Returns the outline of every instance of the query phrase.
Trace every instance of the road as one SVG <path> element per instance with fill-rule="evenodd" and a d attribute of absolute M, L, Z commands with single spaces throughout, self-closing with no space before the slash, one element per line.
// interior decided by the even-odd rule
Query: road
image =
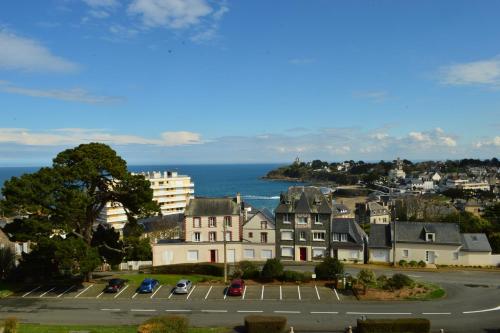
<path fill-rule="evenodd" d="M 356 320 L 362 316 L 373 318 L 423 317 L 431 319 L 434 332 L 443 327 L 447 332 L 484 332 L 500 328 L 500 272 L 459 271 L 445 272 L 419 272 L 407 273 L 417 280 L 439 283 L 447 290 L 447 296 L 441 300 L 428 301 L 361 302 L 342 294 L 337 295 L 329 288 L 309 286 L 249 285 L 244 297 L 225 297 L 223 286 L 198 285 L 190 295 L 171 295 L 169 286 L 164 286 L 154 295 L 138 295 L 132 286 L 118 295 L 101 294 L 101 285 L 95 285 L 79 290 L 69 290 L 65 287 L 42 286 L 37 290 L 0 300 L 0 317 L 15 316 L 26 322 L 40 323 L 83 324 L 137 324 L 154 315 L 169 313 L 183 314 L 189 317 L 191 324 L 197 326 L 241 326 L 245 316 L 251 314 L 270 314 L 286 316 L 290 324 L 298 330 L 340 331 L 350 325 L 355 325 Z M 394 271 L 386 269 L 389 276 Z"/>

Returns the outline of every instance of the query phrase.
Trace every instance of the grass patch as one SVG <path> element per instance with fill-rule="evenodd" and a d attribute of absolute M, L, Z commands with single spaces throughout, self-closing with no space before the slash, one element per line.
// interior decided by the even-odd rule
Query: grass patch
<path fill-rule="evenodd" d="M 209 276 L 205 275 L 189 275 L 167 274 L 124 274 L 115 276 L 127 280 L 129 280 L 129 284 L 140 285 L 142 281 L 146 278 L 152 278 L 157 280 L 163 285 L 174 285 L 181 279 L 187 279 L 195 283 L 214 281 L 223 281 L 222 277 Z"/>
<path fill-rule="evenodd" d="M 7 297 L 13 293 L 13 291 L 14 287 L 10 284 L 4 281 L 1 281 L 0 284 L 0 298 L 2 298 Z"/>
<path fill-rule="evenodd" d="M 72 331 L 88 331 L 92 333 L 137 333 L 137 326 L 128 325 L 114 326 L 83 325 L 50 325 L 28 324 L 21 324 L 19 328 L 19 333 L 68 333 Z M 228 328 L 218 327 L 213 328 L 189 328 L 189 333 L 226 333 L 230 331 Z"/>
<path fill-rule="evenodd" d="M 421 284 L 426 288 L 426 292 L 421 294 L 414 295 L 409 297 L 407 297 L 407 299 L 412 300 L 429 300 L 438 299 L 444 297 L 446 294 L 445 290 L 443 289 L 439 286 L 434 284 L 427 283 L 425 284 Z"/>

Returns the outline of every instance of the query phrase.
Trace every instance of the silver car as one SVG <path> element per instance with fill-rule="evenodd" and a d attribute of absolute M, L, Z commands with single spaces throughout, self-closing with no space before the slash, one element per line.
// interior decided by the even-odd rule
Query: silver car
<path fill-rule="evenodd" d="M 179 280 L 175 287 L 174 292 L 176 294 L 188 294 L 192 287 L 192 283 L 190 280 L 182 279 L 183 280 Z"/>

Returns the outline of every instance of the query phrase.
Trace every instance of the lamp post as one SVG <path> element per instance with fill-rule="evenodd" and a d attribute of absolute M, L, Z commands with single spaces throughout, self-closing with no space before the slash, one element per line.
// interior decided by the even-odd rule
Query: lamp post
<path fill-rule="evenodd" d="M 397 235 L 396 231 L 397 221 L 399 219 L 395 218 L 393 224 L 394 225 L 393 230 L 393 266 L 396 266 L 396 249 Z"/>
<path fill-rule="evenodd" d="M 227 283 L 227 242 L 226 238 L 227 236 L 226 227 L 227 221 L 227 217 L 224 217 L 223 222 L 223 246 L 224 270 L 224 283 Z"/>

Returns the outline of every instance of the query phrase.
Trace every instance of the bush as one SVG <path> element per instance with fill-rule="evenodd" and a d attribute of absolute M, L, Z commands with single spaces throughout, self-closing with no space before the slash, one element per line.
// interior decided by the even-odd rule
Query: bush
<path fill-rule="evenodd" d="M 415 283 L 411 278 L 404 274 L 397 273 L 392 276 L 393 277 L 389 279 L 388 283 L 392 289 L 400 289 L 404 287 L 413 287 Z"/>
<path fill-rule="evenodd" d="M 337 259 L 329 257 L 326 257 L 322 262 L 315 266 L 315 270 L 316 278 L 322 280 L 331 280 L 335 279 L 337 275 L 344 273 L 344 265 Z"/>
<path fill-rule="evenodd" d="M 139 326 L 138 333 L 188 333 L 188 319 L 184 317 L 180 316 L 170 315 L 161 316 L 155 317 L 149 319 Z"/>
<path fill-rule="evenodd" d="M 241 273 L 241 277 L 244 279 L 255 279 L 259 277 L 260 273 L 257 265 L 254 263 L 250 261 L 240 261 L 237 267 L 237 270 Z"/>
<path fill-rule="evenodd" d="M 418 265 L 417 261 L 413 260 L 409 262 L 409 266 L 412 267 L 417 267 Z"/>
<path fill-rule="evenodd" d="M 418 263 L 418 267 L 426 267 L 426 263 L 422 260 L 421 259 Z"/>
<path fill-rule="evenodd" d="M 266 316 L 253 315 L 245 317 L 245 329 L 246 333 L 284 333 L 287 325 L 287 321 L 286 317 L 278 316 Z"/>
<path fill-rule="evenodd" d="M 4 324 L 4 333 L 16 333 L 17 331 L 18 326 L 18 322 L 17 318 L 13 317 L 9 317 L 5 319 Z"/>
<path fill-rule="evenodd" d="M 215 276 L 224 276 L 224 269 L 222 264 L 201 263 L 199 264 L 178 264 L 172 265 L 158 266 L 152 267 L 152 274 L 175 274 L 186 275 L 195 274 Z"/>
<path fill-rule="evenodd" d="M 388 281 L 388 279 L 386 275 L 380 275 L 377 279 L 377 285 L 380 287 L 385 289 L 387 285 Z"/>
<path fill-rule="evenodd" d="M 261 274 L 262 278 L 270 280 L 276 279 L 280 278 L 283 274 L 283 266 L 279 259 L 277 258 L 273 258 L 275 259 L 268 259 L 262 269 L 262 273 Z"/>
<path fill-rule="evenodd" d="M 368 286 L 373 284 L 376 282 L 376 278 L 375 273 L 371 270 L 367 269 L 363 269 L 358 273 L 357 277 L 358 281 L 362 284 L 364 288 L 364 289 L 365 294 Z"/>
<path fill-rule="evenodd" d="M 282 275 L 281 280 L 285 282 L 309 282 L 311 279 L 311 274 L 309 273 L 305 273 L 294 271 L 285 270 Z"/>
<path fill-rule="evenodd" d="M 406 260 L 400 260 L 398 264 L 398 265 L 402 267 L 406 267 L 408 263 L 407 262 Z"/>
<path fill-rule="evenodd" d="M 401 318 L 399 319 L 375 319 L 357 320 L 357 332 L 362 333 L 385 333 L 389 332 L 422 333 L 426 333 L 430 332 L 430 322 L 428 319 L 420 318 Z"/>

